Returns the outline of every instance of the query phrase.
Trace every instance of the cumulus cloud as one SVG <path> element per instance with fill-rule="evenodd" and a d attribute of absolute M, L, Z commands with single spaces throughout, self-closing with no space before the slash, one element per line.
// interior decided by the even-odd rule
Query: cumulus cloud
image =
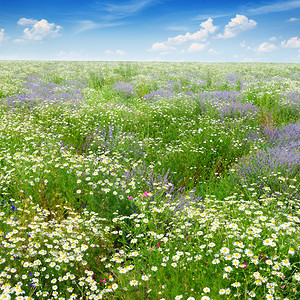
<path fill-rule="evenodd" d="M 205 44 L 197 43 L 192 43 L 190 47 L 188 48 L 188 52 L 198 52 L 203 50 L 207 47 L 206 46 Z"/>
<path fill-rule="evenodd" d="M 278 49 L 278 47 L 271 43 L 265 42 L 261 44 L 260 44 L 257 50 L 259 52 L 272 52 L 274 50 Z"/>
<path fill-rule="evenodd" d="M 4 41 L 5 37 L 5 30 L 4 29 L 0 29 L 0 43 Z"/>
<path fill-rule="evenodd" d="M 204 22 L 203 21 L 200 25 L 201 29 L 200 30 L 193 33 L 191 33 L 187 32 L 186 34 L 168 38 L 166 41 L 162 42 L 158 42 L 153 44 L 150 50 L 153 51 L 161 51 L 176 50 L 175 46 L 181 45 L 188 42 L 194 42 L 196 45 L 196 42 L 204 42 L 208 39 L 209 35 L 213 34 L 217 29 L 217 27 L 213 25 L 213 20 L 210 18 Z"/>
<path fill-rule="evenodd" d="M 209 35 L 214 33 L 216 31 L 217 27 L 213 25 L 213 19 L 210 18 L 206 21 L 201 23 L 199 26 L 203 28 L 194 33 L 190 33 L 188 32 L 184 35 L 179 35 L 175 37 L 169 38 L 168 38 L 167 42 L 168 44 L 179 45 L 189 41 L 202 41 L 202 42 L 206 41 Z"/>
<path fill-rule="evenodd" d="M 225 38 L 223 39 L 233 38 L 242 32 L 253 28 L 258 24 L 253 20 L 251 19 L 249 20 L 246 16 L 237 14 L 235 18 L 232 18 L 230 22 L 225 26 L 224 33 L 218 35 L 218 38 Z"/>
<path fill-rule="evenodd" d="M 300 48 L 300 41 L 299 37 L 293 37 L 291 38 L 287 41 L 282 41 L 281 46 L 285 48 Z"/>
<path fill-rule="evenodd" d="M 39 41 L 49 37 L 54 38 L 58 36 L 58 32 L 63 28 L 60 26 L 58 26 L 53 23 L 49 23 L 47 20 L 43 19 L 39 21 L 32 19 L 21 18 L 20 20 L 19 18 L 18 24 L 22 26 L 31 26 L 26 28 L 25 27 L 23 37 L 24 38 L 15 40 L 15 42 L 34 41 Z"/>

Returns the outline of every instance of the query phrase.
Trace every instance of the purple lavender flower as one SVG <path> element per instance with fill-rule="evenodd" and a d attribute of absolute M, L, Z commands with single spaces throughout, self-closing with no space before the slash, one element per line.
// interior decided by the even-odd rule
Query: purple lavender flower
<path fill-rule="evenodd" d="M 224 103 L 222 104 L 237 102 L 241 102 L 242 98 L 241 94 L 239 92 L 235 91 L 204 91 L 196 95 L 204 101 L 211 104 L 217 104 Z"/>
<path fill-rule="evenodd" d="M 250 103 L 232 102 L 234 103 L 229 103 L 229 104 L 223 107 L 222 106 L 221 115 L 223 117 L 229 117 L 233 118 L 238 117 L 244 117 L 246 116 L 255 114 L 257 111 L 257 106 L 253 105 Z"/>
<path fill-rule="evenodd" d="M 251 157 L 248 163 L 239 166 L 238 170 L 238 174 L 245 179 L 249 175 L 253 176 L 257 176 L 263 174 L 273 173 L 279 171 L 289 174 L 289 177 L 300 173 L 300 155 L 299 148 L 291 149 L 287 149 L 287 148 L 279 146 L 275 148 L 268 148 L 259 152 L 256 157 Z"/>
<path fill-rule="evenodd" d="M 85 99 L 80 89 L 82 85 L 77 81 L 69 81 L 64 84 L 58 84 L 51 82 L 46 83 L 42 81 L 40 75 L 31 75 L 26 78 L 26 82 L 24 86 L 25 92 L 21 94 L 16 95 L 3 99 L 4 104 L 5 102 L 10 107 L 27 107 L 32 108 L 40 104 L 48 104 L 52 105 L 69 103 L 73 105 L 77 105 L 85 100 Z"/>
<path fill-rule="evenodd" d="M 134 133 L 128 133 L 120 132 L 116 126 L 110 124 L 108 128 L 103 128 L 99 127 L 90 135 L 86 136 L 85 141 L 80 150 L 84 152 L 91 150 L 91 145 L 93 142 L 93 147 L 100 148 L 104 152 L 110 151 L 108 152 L 118 151 L 122 153 L 124 157 L 129 157 L 137 159 L 142 159 L 145 155 L 143 148 L 140 144 Z"/>
<path fill-rule="evenodd" d="M 288 104 L 288 105 L 297 107 L 299 110 L 300 106 L 300 92 L 296 91 L 292 91 L 290 92 L 281 94 L 280 101 Z"/>
<path fill-rule="evenodd" d="M 175 82 L 171 80 L 167 82 L 166 85 L 166 90 L 179 92 L 181 91 L 181 84 L 180 80 L 177 80 L 177 82 Z"/>
<path fill-rule="evenodd" d="M 252 155 L 245 163 L 238 164 L 238 177 L 239 177 L 247 181 L 247 178 L 256 177 L 263 174 L 276 173 L 274 172 L 280 171 L 288 176 L 295 176 L 300 173 L 300 122 L 295 124 L 291 124 L 278 128 L 266 127 L 261 130 L 267 141 L 266 148 L 261 150 L 256 155 Z"/>
<path fill-rule="evenodd" d="M 113 87 L 115 91 L 117 91 L 120 95 L 126 97 L 124 98 L 129 98 L 135 95 L 135 91 L 134 88 L 133 83 L 129 82 L 125 82 L 121 81 L 120 82 L 116 82 Z"/>
<path fill-rule="evenodd" d="M 154 91 L 146 95 L 145 98 L 146 101 L 156 101 L 162 98 L 173 98 L 174 96 L 174 94 L 168 90 L 164 89 L 160 89 L 156 91 Z"/>

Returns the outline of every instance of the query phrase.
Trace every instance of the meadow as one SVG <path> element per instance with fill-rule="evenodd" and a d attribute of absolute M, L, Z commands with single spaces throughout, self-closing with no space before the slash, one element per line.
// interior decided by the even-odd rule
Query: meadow
<path fill-rule="evenodd" d="M 188 300 L 223 299 L 300 299 L 300 294 L 300 64 L 216 63 L 95 62 L 58 62 L 0 61 L 0 299 L 162 299 Z"/>

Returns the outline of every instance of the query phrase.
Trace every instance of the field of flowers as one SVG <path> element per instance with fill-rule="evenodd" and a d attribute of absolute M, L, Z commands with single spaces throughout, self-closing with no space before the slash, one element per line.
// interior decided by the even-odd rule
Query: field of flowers
<path fill-rule="evenodd" d="M 300 64 L 253 64 L 72 62 L 21 62 L 0 62 L 0 299 L 156 299 L 203 299 L 300 299 Z"/>

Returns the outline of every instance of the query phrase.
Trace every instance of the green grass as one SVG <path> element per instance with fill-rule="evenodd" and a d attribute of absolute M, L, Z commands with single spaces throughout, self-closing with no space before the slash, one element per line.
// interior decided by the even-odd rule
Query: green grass
<path fill-rule="evenodd" d="M 299 219 L 300 215 L 299 190 L 299 173 L 290 171 L 284 163 L 274 166 L 265 164 L 258 170 L 257 155 L 272 147 L 262 128 L 279 128 L 284 125 L 299 122 L 299 104 L 296 96 L 291 96 L 290 91 L 297 93 L 299 66 L 284 64 L 233 64 L 66 62 L 1 62 L 0 109 L 0 270 L 1 299 L 100 299 L 274 299 L 298 299 L 300 275 L 299 267 L 300 251 Z M 51 83 L 44 92 L 49 96 L 43 98 L 35 89 L 25 90 L 26 77 L 40 74 L 35 83 Z M 224 110 L 233 103 L 256 105 L 256 111 L 223 115 Z M 166 89 L 173 93 L 172 97 L 145 101 L 145 95 L 161 89 Z M 114 84 L 121 81 L 132 83 L 135 93 L 130 96 L 116 90 Z M 289 155 L 297 155 L 297 138 L 294 149 L 287 141 L 284 146 Z M 20 94 L 26 94 L 29 99 L 25 105 Z M 84 100 L 73 98 L 79 90 Z M 240 170 L 247 170 L 245 178 L 238 175 Z M 72 80 L 81 82 L 83 86 L 71 85 Z M 300 167 L 289 161 L 297 171 Z M 18 101 L 13 104 L 11 96 Z M 64 92 L 65 98 L 58 98 Z"/>

